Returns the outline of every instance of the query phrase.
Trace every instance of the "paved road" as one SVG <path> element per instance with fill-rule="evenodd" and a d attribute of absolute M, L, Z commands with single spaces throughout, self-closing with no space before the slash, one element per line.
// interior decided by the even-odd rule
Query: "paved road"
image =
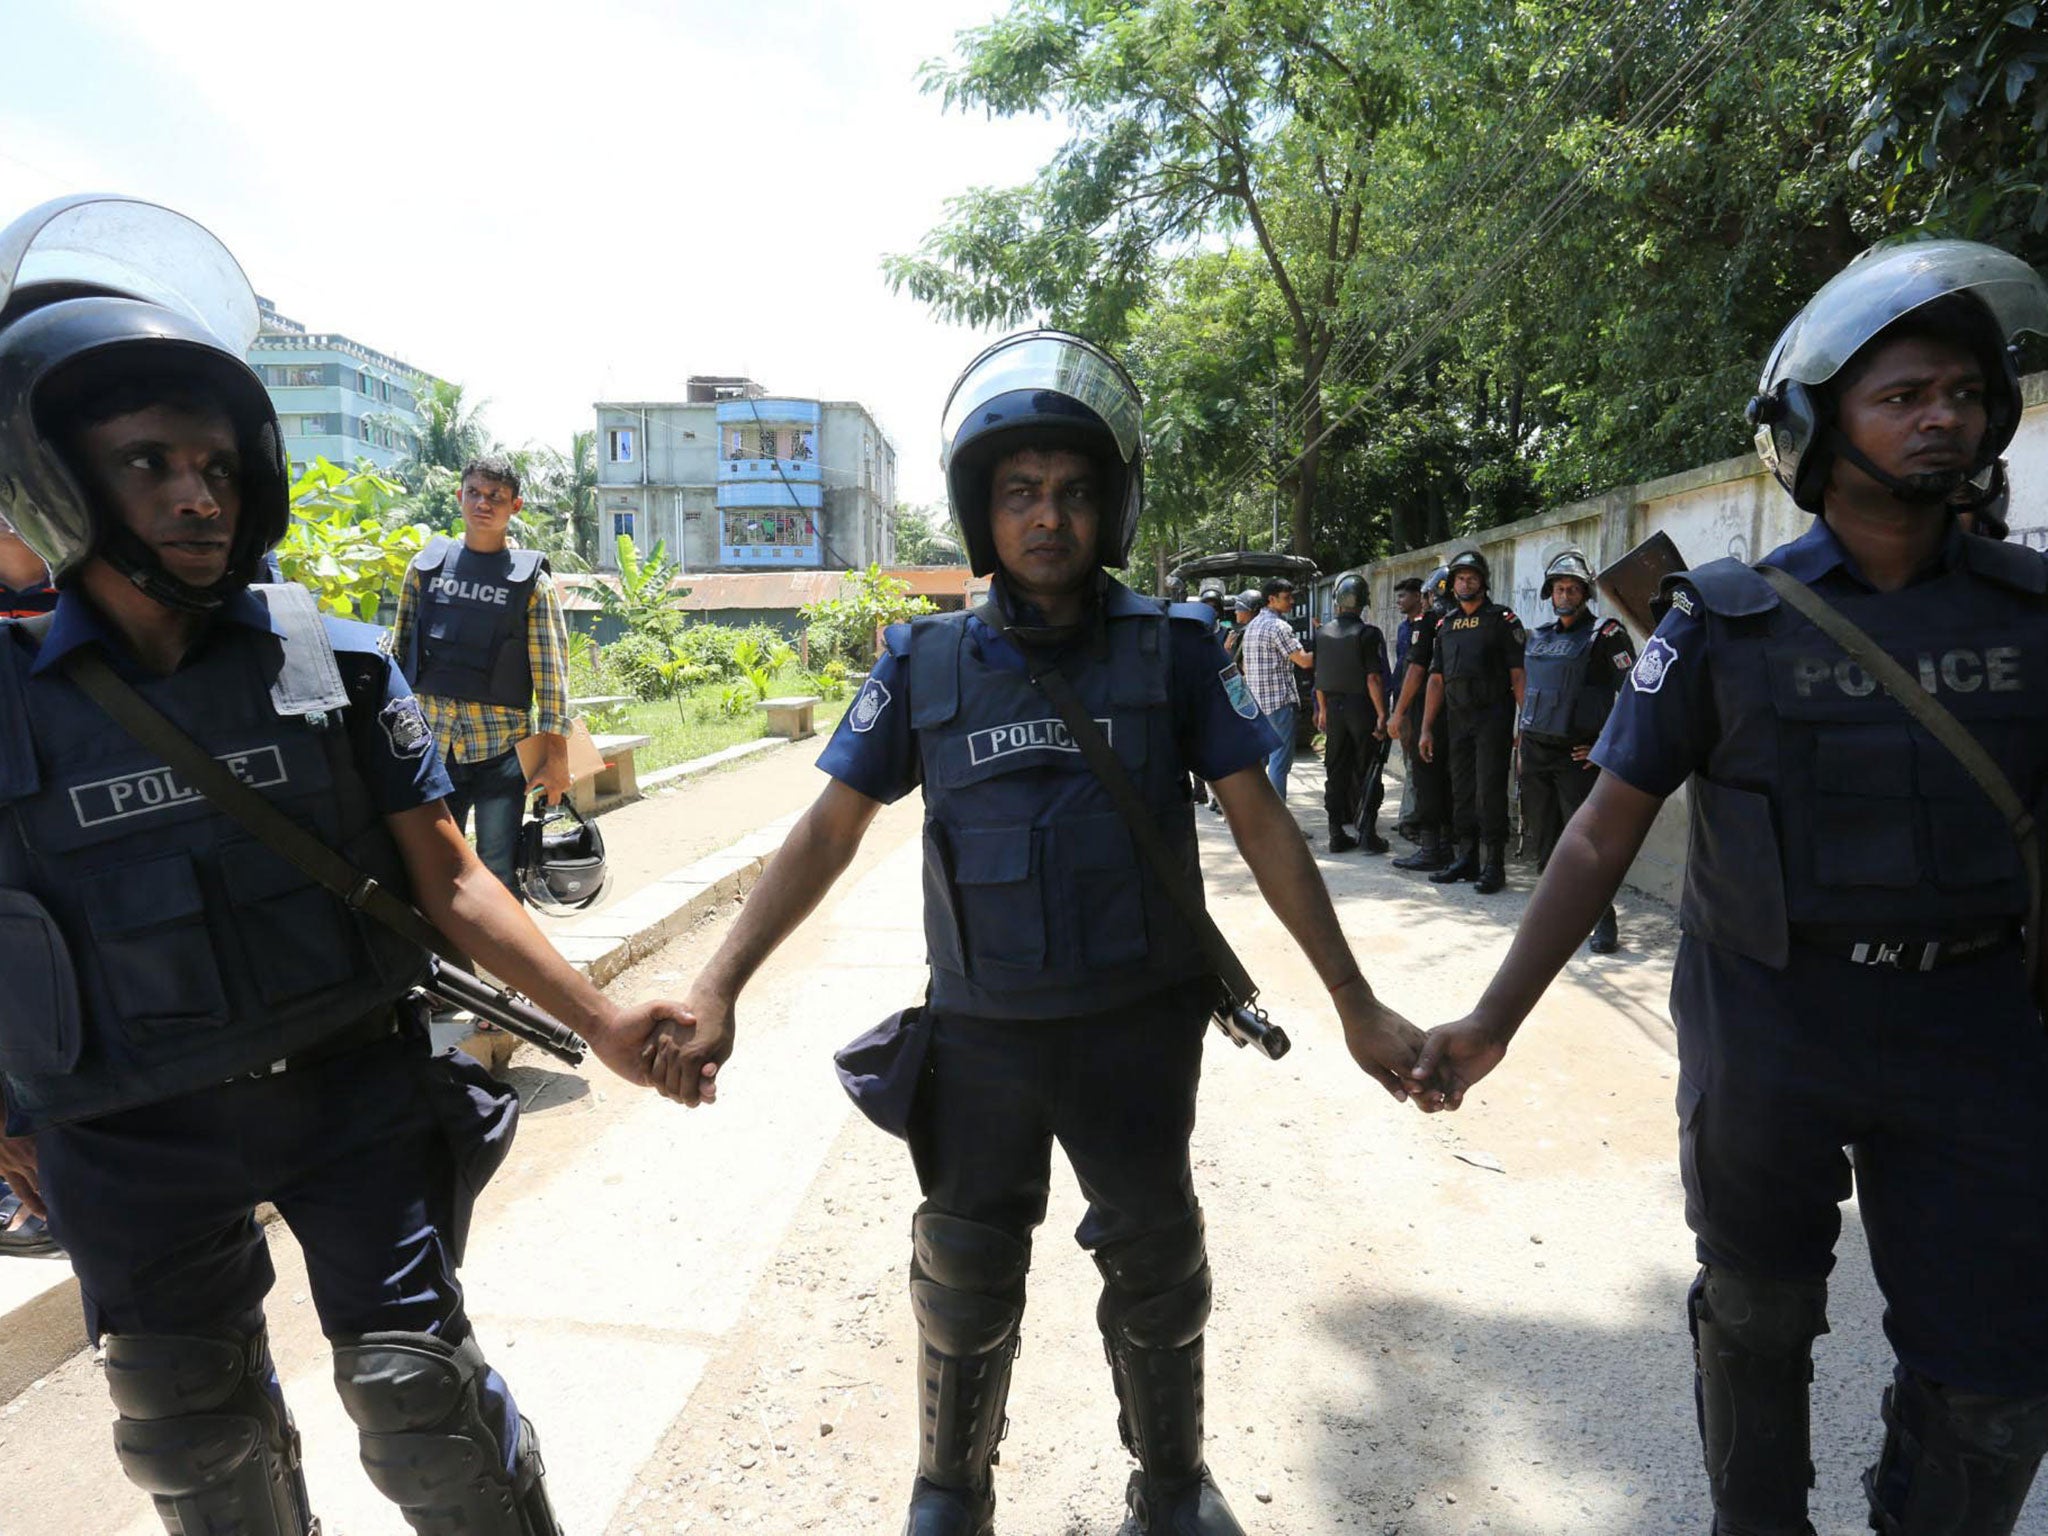
<path fill-rule="evenodd" d="M 1668 915 L 1624 907 L 1624 955 L 1575 961 L 1506 1064 L 1459 1116 L 1425 1120 L 1379 1095 L 1349 1064 L 1317 982 L 1255 897 L 1219 822 L 1203 817 L 1212 899 L 1298 1047 L 1277 1065 L 1220 1045 L 1211 1051 L 1196 1149 L 1218 1280 L 1210 1403 L 1214 1463 L 1248 1528 L 1274 1536 L 1366 1531 L 1379 1536 L 1625 1536 L 1705 1529 L 1681 1311 L 1691 1264 L 1673 1167 L 1673 1062 L 1666 1014 Z M 541 1429 L 568 1528 L 621 1536 L 734 1529 L 894 1532 L 915 1433 L 902 1268 L 914 1190 L 901 1149 L 848 1113 L 827 1069 L 828 1050 L 918 991 L 916 804 L 886 812 L 835 900 L 753 984 L 721 1105 L 695 1114 L 549 1068 L 517 1070 L 532 1103 L 519 1146 L 482 1206 L 467 1273 L 484 1340 Z M 1126 1469 L 1092 1315 L 1096 1276 L 1069 1240 L 1080 1201 L 1062 1173 L 1039 1253 L 1000 1480 L 1010 1536 L 1111 1536 Z M 1468 1002 L 1503 948 L 1528 880 L 1493 901 L 1441 891 L 1355 855 L 1322 862 L 1361 957 L 1381 993 L 1422 1021 Z M 102 1383 L 83 1357 L 0 1411 L 0 1456 L 14 1473 L 0 1507 L 0 1536 L 153 1531 L 110 1455 Z M 1815 1395 L 1821 1536 L 1863 1532 L 1854 1475 L 1870 1456 L 1885 1360 L 1853 1208 Z M 272 1311 L 283 1369 L 308 1442 L 309 1476 L 333 1536 L 399 1536 L 402 1528 L 357 1471 L 288 1235 L 272 1228 L 281 1276 Z M 679 988 L 721 933 L 716 924 L 673 945 L 616 985 L 635 993 Z M 1311 766 L 1298 773 L 1293 803 L 1305 821 L 1319 798 Z M 2048 1536 L 2048 1501 L 2037 1495 L 2021 1532 Z"/>

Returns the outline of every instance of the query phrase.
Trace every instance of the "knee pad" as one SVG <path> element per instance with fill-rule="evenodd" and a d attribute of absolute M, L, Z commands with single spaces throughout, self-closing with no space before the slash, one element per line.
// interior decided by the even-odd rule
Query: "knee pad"
<path fill-rule="evenodd" d="M 1144 1349 L 1180 1349 L 1202 1336 L 1211 1307 L 1212 1291 L 1201 1212 L 1196 1211 L 1168 1226 L 1095 1255 L 1105 1283 L 1098 1307 L 1098 1322 L 1106 1339 Z"/>
<path fill-rule="evenodd" d="M 266 1388 L 271 1369 L 266 1335 L 260 1331 L 247 1337 L 111 1334 L 105 1340 L 105 1365 L 110 1394 L 120 1416 L 114 1428 L 116 1453 L 129 1480 L 151 1495 L 168 1529 L 193 1531 L 232 1530 L 252 1536 L 303 1536 L 313 1525 L 300 1466 L 298 1437 L 288 1414 Z"/>
<path fill-rule="evenodd" d="M 2019 1399 L 1951 1391 L 1901 1366 L 1882 1403 L 1887 1434 L 1878 1464 L 1863 1479 L 1875 1529 L 1887 1536 L 2009 1536 L 2017 1522 L 2048 1443 L 2048 1395 Z"/>
<path fill-rule="evenodd" d="M 1709 1266 L 1701 1270 L 1688 1301 L 1695 1344 L 1697 1409 L 1705 1464 L 1722 1530 L 1795 1533 L 1806 1529 L 1806 1501 L 1815 1477 L 1810 1455 L 1810 1391 L 1813 1339 L 1826 1331 L 1826 1287 L 1823 1281 L 1783 1281 L 1736 1274 Z"/>
<path fill-rule="evenodd" d="M 456 1346 L 425 1333 L 385 1332 L 338 1339 L 334 1351 L 335 1382 L 344 1407 L 360 1431 L 362 1462 L 374 1486 L 402 1510 L 420 1536 L 557 1536 L 558 1529 L 547 1500 L 537 1442 L 524 1421 L 511 1430 L 519 1437 L 507 1471 L 507 1448 L 485 1417 L 479 1393 L 486 1361 L 473 1337 Z"/>
<path fill-rule="evenodd" d="M 913 1218 L 913 1260 L 910 1286 L 913 1309 L 922 1336 L 934 1348 L 949 1356 L 974 1356 L 999 1348 L 1013 1335 L 1022 1316 L 1024 1283 L 1030 1256 L 1030 1242 L 998 1228 L 931 1211 Z"/>

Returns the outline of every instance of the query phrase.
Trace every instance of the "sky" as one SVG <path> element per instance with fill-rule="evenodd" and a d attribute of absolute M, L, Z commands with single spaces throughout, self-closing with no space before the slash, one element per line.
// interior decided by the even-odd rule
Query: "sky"
<path fill-rule="evenodd" d="M 258 291 L 312 331 L 335 331 L 463 385 L 500 441 L 565 447 L 599 400 L 680 400 L 688 374 L 742 373 L 785 395 L 865 402 L 897 447 L 899 495 L 915 504 L 941 501 L 937 427 L 947 388 L 986 337 L 939 321 L 883 280 L 881 256 L 914 250 L 957 191 L 1026 180 L 1066 136 L 1057 122 L 947 112 L 917 85 L 919 65 L 951 53 L 955 34 L 1000 12 L 999 0 L 574 0 L 353 0 L 337 7 L 211 0 L 0 0 L 0 224 L 44 198 L 85 190 L 136 194 L 197 218 L 234 251 Z"/>

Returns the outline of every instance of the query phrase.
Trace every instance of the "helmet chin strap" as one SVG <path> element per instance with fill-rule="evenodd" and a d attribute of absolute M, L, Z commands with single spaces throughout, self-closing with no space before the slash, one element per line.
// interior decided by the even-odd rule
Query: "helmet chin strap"
<path fill-rule="evenodd" d="M 230 594 L 243 584 L 232 570 L 218 581 L 202 588 L 172 577 L 143 542 L 124 525 L 117 524 L 104 531 L 97 551 L 117 572 L 152 600 L 177 612 L 205 613 L 217 610 Z"/>
<path fill-rule="evenodd" d="M 1901 501 L 1911 504 L 1945 504 L 1969 481 L 1969 471 L 1960 468 L 1907 477 L 1896 476 L 1882 469 L 1850 441 L 1838 428 L 1831 433 L 1833 450 Z"/>

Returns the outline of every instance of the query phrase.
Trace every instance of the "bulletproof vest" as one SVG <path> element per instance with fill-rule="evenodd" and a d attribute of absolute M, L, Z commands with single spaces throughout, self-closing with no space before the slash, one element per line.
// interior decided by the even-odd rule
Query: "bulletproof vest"
<path fill-rule="evenodd" d="M 1525 692 L 1519 724 L 1524 734 L 1581 744 L 1596 740 L 1613 705 L 1614 689 L 1589 682 L 1592 651 L 1601 629 L 1600 622 L 1589 614 L 1569 629 L 1554 621 L 1529 632 L 1524 649 Z"/>
<path fill-rule="evenodd" d="M 1340 613 L 1319 628 L 1314 654 L 1314 687 L 1326 693 L 1365 695 L 1368 690 L 1364 637 L 1368 627 L 1358 614 Z"/>
<path fill-rule="evenodd" d="M 1666 667 L 1699 666 L 1708 660 L 1718 729 L 1708 763 L 1690 782 L 1691 828 L 1681 925 L 1690 933 L 1778 968 L 1787 963 L 1789 927 L 1805 924 L 1853 929 L 1876 939 L 1930 938 L 2026 913 L 2028 895 L 2021 858 L 2007 825 L 1959 762 L 1856 665 L 1740 562 L 1724 559 L 1681 578 L 1706 626 L 1707 656 L 1662 656 Z M 2048 564 L 2033 550 L 1966 536 L 1959 566 L 1897 592 L 1829 598 L 1981 742 L 2038 817 L 2048 773 L 2048 596 Z"/>
<path fill-rule="evenodd" d="M 0 624 L 0 718 L 11 722 L 0 748 L 0 968 L 9 996 L 0 1013 L 0 1064 L 15 1122 L 30 1127 L 83 1119 L 189 1092 L 300 1052 L 400 997 L 425 974 L 422 951 L 361 917 L 232 822 L 112 722 L 56 669 L 31 676 L 34 647 L 18 625 Z M 381 630 L 319 618 L 308 600 L 281 636 L 222 622 L 178 673 L 134 682 L 144 698 L 261 793 L 370 876 L 402 895 L 408 888 L 403 864 L 352 756 L 342 713 L 349 704 L 334 650 L 374 655 Z M 278 615 L 271 589 L 249 589 Z"/>
<path fill-rule="evenodd" d="M 925 796 L 924 907 L 934 1006 L 973 1016 L 1031 1019 L 1069 1016 L 1108 1009 L 1207 971 L 1202 948 L 1137 848 L 1127 825 L 1077 749 L 1056 712 L 1024 675 L 984 660 L 980 648 L 1000 642 L 956 613 L 928 616 L 892 633 L 892 648 L 907 650 L 911 722 L 917 734 Z M 1088 654 L 1066 674 L 1148 805 L 1192 889 L 1201 890 L 1192 807 L 1171 713 L 1171 617 L 1112 582 L 1106 598 L 1106 654 Z"/>
<path fill-rule="evenodd" d="M 523 710 L 532 707 L 533 687 L 527 638 L 528 609 L 535 582 L 548 563 L 538 551 L 509 549 L 483 554 L 447 538 L 436 538 L 413 563 L 419 578 L 420 607 L 412 631 L 404 668 L 415 692 Z"/>
<path fill-rule="evenodd" d="M 1500 606 L 1488 600 L 1470 614 L 1454 603 L 1437 624 L 1434 644 L 1441 659 L 1446 705 L 1462 711 L 1479 710 L 1512 701 L 1512 688 L 1508 670 L 1501 662 L 1491 635 L 1500 627 Z"/>

